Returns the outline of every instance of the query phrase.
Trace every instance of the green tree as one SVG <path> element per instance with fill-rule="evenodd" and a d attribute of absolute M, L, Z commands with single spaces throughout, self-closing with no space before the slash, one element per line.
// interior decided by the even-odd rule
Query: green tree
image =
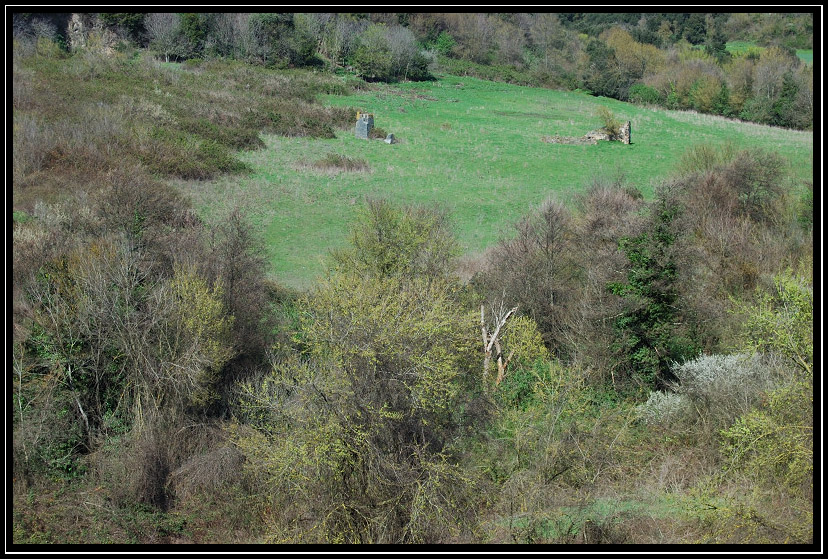
<path fill-rule="evenodd" d="M 621 238 L 618 248 L 625 253 L 629 262 L 626 281 L 608 283 L 607 288 L 611 293 L 623 297 L 626 302 L 625 309 L 614 321 L 616 337 L 613 345 L 620 369 L 629 372 L 633 378 L 651 387 L 661 387 L 667 382 L 674 380 L 670 363 L 692 357 L 698 352 L 691 339 L 675 325 L 680 324 L 679 294 L 677 288 L 677 264 L 673 250 L 677 238 L 674 223 L 680 212 L 679 205 L 669 199 L 669 194 L 663 194 L 654 202 L 650 227 L 638 236 Z"/>
<path fill-rule="evenodd" d="M 723 82 L 719 91 L 713 99 L 712 102 L 712 112 L 725 116 L 732 116 L 732 110 L 730 104 L 730 95 L 728 86 L 726 82 Z"/>
<path fill-rule="evenodd" d="M 727 37 L 724 32 L 721 25 L 714 25 L 714 28 L 712 32 L 705 43 L 705 51 L 716 59 L 721 64 L 725 62 L 730 58 L 730 54 L 726 49 Z"/>
<path fill-rule="evenodd" d="M 447 32 L 443 29 L 437 37 L 434 42 L 434 48 L 441 54 L 447 56 L 451 54 L 452 50 L 456 43 L 455 39 Z"/>
<path fill-rule="evenodd" d="M 698 45 L 703 43 L 707 36 L 707 27 L 705 14 L 696 12 L 698 13 L 691 13 L 683 25 L 683 37 L 689 42 L 694 45 Z"/>
<path fill-rule="evenodd" d="M 634 103 L 654 105 L 660 105 L 663 101 L 662 96 L 658 90 L 652 87 L 642 84 L 635 84 L 630 88 L 629 97 L 630 102 Z"/>
<path fill-rule="evenodd" d="M 256 13 L 250 15 L 248 22 L 248 32 L 250 39 L 250 54 L 263 64 L 269 66 L 273 65 L 282 67 L 290 65 L 299 65 L 306 64 L 311 61 L 315 52 L 315 43 L 306 27 L 301 26 L 297 27 L 294 13 Z"/>
<path fill-rule="evenodd" d="M 203 56 L 205 43 L 209 32 L 210 16 L 204 13 L 180 13 L 180 27 L 181 39 L 178 50 L 178 55 L 182 58 L 194 58 Z"/>
<path fill-rule="evenodd" d="M 130 37 L 137 42 L 142 41 L 142 34 L 145 32 L 144 21 L 146 13 L 100 13 L 99 16 L 105 24 L 119 27 L 127 31 Z"/>
<path fill-rule="evenodd" d="M 358 44 L 352 56 L 352 63 L 363 77 L 371 79 L 387 80 L 392 77 L 392 58 L 391 49 L 386 32 L 386 27 L 382 24 L 374 24 L 358 36 Z"/>
<path fill-rule="evenodd" d="M 615 56 L 615 51 L 604 42 L 598 39 L 592 39 L 587 45 L 586 52 L 588 59 L 585 67 L 582 71 L 582 80 L 584 87 L 595 95 L 618 98 L 626 88 L 624 81 L 618 69 L 618 63 Z"/>
<path fill-rule="evenodd" d="M 771 120 L 771 124 L 779 126 L 792 127 L 796 126 L 798 119 L 798 115 L 796 115 L 796 103 L 799 90 L 799 86 L 792 72 L 788 71 L 783 75 L 782 82 L 781 91 L 778 97 L 773 103 L 770 116 Z"/>

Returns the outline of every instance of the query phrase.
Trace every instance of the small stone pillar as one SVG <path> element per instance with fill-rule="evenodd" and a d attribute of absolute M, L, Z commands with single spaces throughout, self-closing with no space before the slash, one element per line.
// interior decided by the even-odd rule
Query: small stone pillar
<path fill-rule="evenodd" d="M 631 144 L 631 122 L 627 121 L 620 129 L 619 134 L 620 140 L 625 144 Z"/>
<path fill-rule="evenodd" d="M 374 122 L 373 115 L 368 113 L 357 113 L 357 120 L 355 130 L 356 137 L 362 139 L 369 139 L 371 131 L 374 126 Z"/>

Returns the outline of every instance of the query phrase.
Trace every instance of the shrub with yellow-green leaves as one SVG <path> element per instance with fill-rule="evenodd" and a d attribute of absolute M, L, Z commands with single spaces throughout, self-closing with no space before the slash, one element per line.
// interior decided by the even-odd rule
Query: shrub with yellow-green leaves
<path fill-rule="evenodd" d="M 777 389 L 771 392 L 762 405 L 739 418 L 734 425 L 722 432 L 724 439 L 723 451 L 728 461 L 727 467 L 754 476 L 757 482 L 773 487 L 797 488 L 807 494 L 813 486 L 813 289 L 807 279 L 796 275 L 789 270 L 776 276 L 771 291 L 760 292 L 755 305 L 741 305 L 740 310 L 745 313 L 744 343 L 752 349 L 782 356 L 793 370 Z"/>
<path fill-rule="evenodd" d="M 422 277 L 445 277 L 449 275 L 451 259 L 459 254 L 457 241 L 451 230 L 446 213 L 438 209 L 418 206 L 399 207 L 385 200 L 369 200 L 364 209 L 359 212 L 349 235 L 349 246 L 333 252 L 332 259 L 337 271 L 365 277 L 371 276 Z"/>
<path fill-rule="evenodd" d="M 808 377 L 812 377 L 813 357 L 813 287 L 804 279 L 789 270 L 774 277 L 773 288 L 768 291 L 760 292 L 755 305 L 740 305 L 737 310 L 746 314 L 746 321 L 744 325 L 744 343 L 750 348 L 759 351 L 769 351 L 785 356 Z"/>
<path fill-rule="evenodd" d="M 221 368 L 234 354 L 228 343 L 234 317 L 226 315 L 222 301 L 224 288 L 218 283 L 212 287 L 192 269 L 177 267 L 170 283 L 171 292 L 175 302 L 174 317 L 180 322 L 183 347 L 197 348 L 193 354 L 193 365 L 197 366 L 194 377 L 197 382 L 188 396 L 189 404 L 198 408 L 203 408 L 218 397 L 211 387 L 216 381 Z"/>
<path fill-rule="evenodd" d="M 806 493 L 813 491 L 813 418 L 809 413 L 813 408 L 813 388 L 808 382 L 794 381 L 772 392 L 768 397 L 765 405 L 737 419 L 731 427 L 722 431 L 723 439 L 723 451 L 727 469 L 737 469 L 755 479 L 756 483 L 767 483 Z"/>
<path fill-rule="evenodd" d="M 239 393 L 238 413 L 255 431 L 240 430 L 236 443 L 248 458 L 247 471 L 263 487 L 272 511 L 270 537 L 273 541 L 365 543 L 436 542 L 462 537 L 470 528 L 469 511 L 473 509 L 473 481 L 453 460 L 452 441 L 469 424 L 475 386 L 480 382 L 476 317 L 458 304 L 454 285 L 445 281 L 377 276 L 362 279 L 352 274 L 334 274 L 306 299 L 298 338 L 305 349 L 304 356 L 276 364 L 272 372 L 257 381 L 243 384 Z"/>
<path fill-rule="evenodd" d="M 786 365 L 787 372 L 772 391 L 751 410 L 737 418 L 733 424 L 720 431 L 722 468 L 715 491 L 719 493 L 730 484 L 751 487 L 751 492 L 741 491 L 711 509 L 706 518 L 710 538 L 717 542 L 786 543 L 808 543 L 813 541 L 813 291 L 809 280 L 788 271 L 775 277 L 772 289 L 759 293 L 755 304 L 741 304 L 738 309 L 744 314 L 743 346 L 776 357 Z"/>

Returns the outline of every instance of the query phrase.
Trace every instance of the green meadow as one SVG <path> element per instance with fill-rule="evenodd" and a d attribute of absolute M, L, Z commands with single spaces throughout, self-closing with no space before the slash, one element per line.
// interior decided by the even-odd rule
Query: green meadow
<path fill-rule="evenodd" d="M 758 54 L 762 52 L 765 48 L 758 46 L 755 42 L 747 41 L 731 41 L 726 43 L 726 50 L 735 55 L 744 54 L 752 51 Z M 813 64 L 813 49 L 797 49 L 795 55 L 808 64 Z"/>
<path fill-rule="evenodd" d="M 345 243 L 350 221 L 367 198 L 386 198 L 400 203 L 435 204 L 449 211 L 465 255 L 473 258 L 508 233 L 510 226 L 534 206 L 553 195 L 569 204 L 596 179 L 622 179 L 649 199 L 658 183 L 668 178 L 689 146 L 696 144 L 768 149 L 779 153 L 789 161 L 796 179 L 793 189 L 812 176 L 814 134 L 736 121 L 710 115 L 648 108 L 576 92 L 566 92 L 489 82 L 467 77 L 444 76 L 437 81 L 379 85 L 349 96 L 326 95 L 322 103 L 373 113 L 376 127 L 395 135 L 399 143 L 356 139 L 353 130 L 338 130 L 334 140 L 264 136 L 266 148 L 238 155 L 254 169 L 250 174 L 226 176 L 211 181 L 179 183 L 205 218 L 217 215 L 228 205 L 242 205 L 262 232 L 270 255 L 274 280 L 302 289 L 324 273 L 328 251 Z M 579 137 L 602 125 L 595 112 L 600 104 L 609 108 L 619 120 L 632 122 L 632 143 L 600 142 L 596 145 L 570 145 L 542 141 L 552 135 Z M 332 154 L 367 163 L 367 169 L 353 171 L 319 170 L 312 164 Z"/>

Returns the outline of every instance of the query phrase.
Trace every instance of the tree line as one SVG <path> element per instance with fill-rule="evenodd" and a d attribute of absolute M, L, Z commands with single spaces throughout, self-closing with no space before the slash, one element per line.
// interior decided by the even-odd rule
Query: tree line
<path fill-rule="evenodd" d="M 813 66 L 797 59 L 794 48 L 812 48 L 813 14 L 671 13 L 582 14 L 520 13 L 111 13 L 99 15 L 99 21 L 127 41 L 150 48 L 166 61 L 226 57 L 273 67 L 304 67 L 351 70 L 367 80 L 428 80 L 439 67 L 447 71 L 550 87 L 585 90 L 593 94 L 673 109 L 687 109 L 772 125 L 806 129 L 813 126 Z M 47 33 L 65 39 L 65 32 L 33 13 L 15 16 L 18 32 Z M 755 41 L 763 47 L 732 53 L 726 49 L 727 41 Z"/>

